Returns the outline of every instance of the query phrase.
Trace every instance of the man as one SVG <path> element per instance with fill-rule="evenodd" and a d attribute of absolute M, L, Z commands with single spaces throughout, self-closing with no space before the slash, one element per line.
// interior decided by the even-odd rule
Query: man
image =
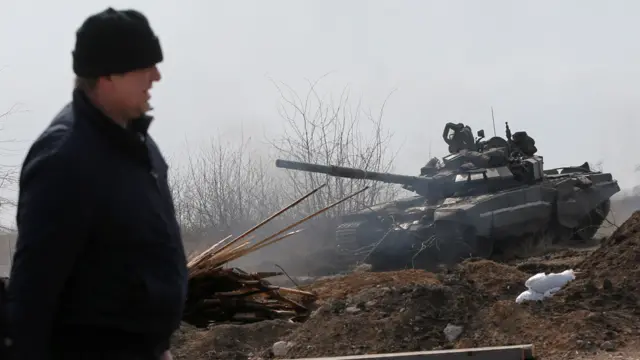
<path fill-rule="evenodd" d="M 470 127 L 465 125 L 462 123 L 455 124 L 450 122 L 446 124 L 442 135 L 444 140 L 449 146 L 448 148 L 450 153 L 456 153 L 464 149 L 469 150 L 475 150 L 475 143 L 474 139 L 473 134 Z M 450 132 L 453 131 L 453 134 Z"/>
<path fill-rule="evenodd" d="M 170 359 L 169 338 L 180 324 L 186 293 L 186 260 L 167 180 L 167 166 L 158 148 L 147 132 L 152 118 L 144 114 L 149 110 L 149 90 L 160 77 L 156 64 L 164 59 L 160 44 L 142 13 L 133 10 L 117 11 L 110 8 L 88 18 L 77 31 L 76 46 L 73 52 L 73 68 L 77 78 L 72 100 L 56 117 L 30 148 L 22 168 L 17 218 L 19 234 L 8 289 L 10 326 L 13 357 L 20 360 L 67 359 Z"/>

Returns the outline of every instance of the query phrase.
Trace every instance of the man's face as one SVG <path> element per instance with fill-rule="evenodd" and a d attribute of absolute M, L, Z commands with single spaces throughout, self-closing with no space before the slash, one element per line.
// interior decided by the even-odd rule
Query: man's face
<path fill-rule="evenodd" d="M 149 91 L 153 83 L 160 80 L 161 76 L 156 66 L 138 70 L 120 75 L 113 75 L 106 83 L 109 95 L 114 106 L 118 108 L 120 113 L 128 119 L 134 119 L 143 115 L 151 109 L 149 102 L 151 96 Z"/>

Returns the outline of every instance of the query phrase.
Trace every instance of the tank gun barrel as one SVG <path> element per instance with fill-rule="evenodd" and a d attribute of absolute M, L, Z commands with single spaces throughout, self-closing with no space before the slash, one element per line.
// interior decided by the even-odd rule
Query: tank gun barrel
<path fill-rule="evenodd" d="M 417 186 L 418 184 L 425 186 L 429 183 L 429 179 L 421 177 L 386 173 L 370 171 L 355 168 L 343 167 L 332 165 L 324 165 L 278 159 L 276 162 L 276 167 L 294 170 L 325 174 L 332 176 L 345 178 L 370 180 L 396 184 Z"/>

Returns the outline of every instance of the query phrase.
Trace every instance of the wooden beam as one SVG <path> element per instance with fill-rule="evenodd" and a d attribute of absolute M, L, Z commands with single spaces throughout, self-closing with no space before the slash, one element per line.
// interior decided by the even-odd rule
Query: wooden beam
<path fill-rule="evenodd" d="M 368 359 L 403 360 L 501 360 L 535 360 L 532 344 L 521 345 L 475 348 L 463 349 L 428 351 L 397 353 L 375 354 L 332 357 L 311 358 L 297 359 L 300 360 L 363 360 Z M 293 359 L 284 359 L 287 360 L 295 360 Z"/>

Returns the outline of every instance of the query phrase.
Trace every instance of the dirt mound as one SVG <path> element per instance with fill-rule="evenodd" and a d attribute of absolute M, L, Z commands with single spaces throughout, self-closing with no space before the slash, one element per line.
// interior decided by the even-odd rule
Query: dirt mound
<path fill-rule="evenodd" d="M 388 287 L 362 288 L 346 297 L 342 297 L 328 302 L 317 310 L 315 314 L 285 340 L 294 344 L 286 356 L 291 357 L 332 356 L 387 352 L 413 351 L 451 347 L 442 330 L 449 324 L 465 327 L 472 320 L 473 315 L 487 300 L 483 294 L 477 293 L 473 285 L 448 276 L 440 281 L 392 284 Z M 368 277 L 376 274 L 367 274 Z"/>
<path fill-rule="evenodd" d="M 349 355 L 369 353 L 493 346 L 533 343 L 542 359 L 562 359 L 580 357 L 591 352 L 617 349 L 625 345 L 627 341 L 637 335 L 640 307 L 635 301 L 632 284 L 628 282 L 603 292 L 602 286 L 584 286 L 594 282 L 580 273 L 579 278 L 553 297 L 540 302 L 516 304 L 515 297 L 526 289 L 524 283 L 530 275 L 511 266 L 486 260 L 466 261 L 455 269 L 443 274 L 422 277 L 431 281 L 409 283 L 399 282 L 395 285 L 373 287 L 362 286 L 364 282 L 372 282 L 380 274 L 351 274 L 346 285 L 337 292 L 326 283 L 322 286 L 332 295 L 324 294 L 325 304 L 304 324 L 285 339 L 294 344 L 287 356 L 296 357 Z M 447 325 L 461 326 L 463 331 L 458 339 L 449 342 L 444 331 Z M 571 258 L 570 264 L 578 263 L 579 253 L 565 253 L 561 256 L 548 258 L 552 264 L 554 260 Z M 409 272 L 395 272 L 396 279 L 406 279 Z M 421 273 L 413 271 L 412 277 Z M 338 293 L 339 298 L 330 299 Z"/>
<path fill-rule="evenodd" d="M 580 268 L 592 276 L 608 279 L 615 283 L 625 282 L 631 280 L 637 283 L 640 281 L 640 269 L 638 265 L 640 262 L 640 212 L 636 212 L 624 223 L 608 238 L 603 241 L 600 247 L 580 264 Z"/>
<path fill-rule="evenodd" d="M 327 278 L 318 281 L 302 288 L 303 290 L 313 292 L 318 294 L 318 302 L 328 299 L 337 299 L 344 298 L 349 295 L 356 294 L 363 290 L 381 287 L 396 286 L 408 286 L 415 285 L 434 284 L 438 283 L 437 277 L 432 273 L 419 270 L 405 270 L 380 273 L 372 273 L 368 272 L 354 273 L 346 275 Z"/>
<path fill-rule="evenodd" d="M 601 246 L 577 265 L 579 272 L 576 280 L 568 284 L 554 299 L 553 310 L 581 309 L 596 312 L 623 312 L 627 315 L 640 315 L 640 270 L 638 266 L 640 262 L 640 212 L 636 212 L 609 237 L 602 242 Z"/>
<path fill-rule="evenodd" d="M 486 260 L 472 260 L 464 263 L 456 269 L 437 274 L 414 270 L 378 273 L 351 274 L 332 282 L 317 283 L 310 286 L 326 303 L 306 322 L 285 339 L 293 344 L 287 356 L 294 357 L 353 355 L 369 353 L 411 351 L 454 348 L 457 344 L 449 340 L 443 330 L 449 326 L 473 329 L 477 314 L 495 302 L 505 298 L 512 303 L 516 296 L 524 290 L 524 283 L 528 275 L 509 266 Z"/>
<path fill-rule="evenodd" d="M 185 324 L 173 338 L 172 350 L 175 360 L 197 360 L 201 359 L 214 360 L 245 360 L 258 357 L 280 339 L 298 327 L 299 324 L 281 320 L 269 320 L 251 324 L 222 324 L 213 326 L 208 330 L 200 330 Z"/>
<path fill-rule="evenodd" d="M 541 359 L 583 359 L 591 353 L 620 349 L 640 335 L 640 212 L 637 212 L 595 251 L 562 251 L 530 260 L 517 266 L 497 263 L 486 260 L 470 260 L 449 271 L 437 274 L 414 270 L 379 273 L 362 272 L 318 281 L 303 288 L 318 293 L 319 307 L 305 323 L 281 325 L 275 330 L 257 324 L 234 328 L 216 326 L 206 334 L 202 333 L 189 343 L 191 358 L 222 358 L 249 359 L 251 354 L 271 357 L 269 349 L 278 340 L 289 342 L 287 357 L 292 358 L 490 346 L 532 343 Z M 552 297 L 540 302 L 515 303 L 516 296 L 526 289 L 524 283 L 531 274 L 539 272 L 558 272 L 569 268 L 577 270 L 577 278 Z M 447 326 L 461 327 L 462 333 L 455 339 L 450 341 L 444 331 Z M 216 349 L 213 357 L 204 356 L 204 349 Z"/>
<path fill-rule="evenodd" d="M 640 334 L 640 272 L 637 267 L 640 257 L 640 212 L 637 212 L 621 226 L 593 252 L 570 250 L 546 257 L 546 262 L 531 261 L 518 267 L 531 273 L 552 270 L 557 272 L 569 268 L 577 269 L 577 278 L 552 297 L 541 302 L 517 304 L 510 300 L 498 301 L 478 313 L 473 325 L 456 346 L 462 347 L 473 346 L 502 345 L 521 341 L 533 343 L 541 354 L 548 358 L 562 358 L 578 350 L 587 352 L 599 349 L 610 350 L 622 347 Z M 588 255 L 581 259 L 581 253 Z"/>
<path fill-rule="evenodd" d="M 598 246 L 591 247 L 593 248 L 577 249 L 564 249 L 546 254 L 542 256 L 530 258 L 513 264 L 517 269 L 531 275 L 543 272 L 546 273 L 561 272 L 567 269 L 577 269 L 587 256 L 589 256 Z"/>
<path fill-rule="evenodd" d="M 513 299 L 524 290 L 524 283 L 529 275 L 508 265 L 502 264 L 487 260 L 466 261 L 462 266 L 457 269 L 460 277 L 473 284 L 484 292 L 499 299 L 507 298 L 511 300 Z"/>

